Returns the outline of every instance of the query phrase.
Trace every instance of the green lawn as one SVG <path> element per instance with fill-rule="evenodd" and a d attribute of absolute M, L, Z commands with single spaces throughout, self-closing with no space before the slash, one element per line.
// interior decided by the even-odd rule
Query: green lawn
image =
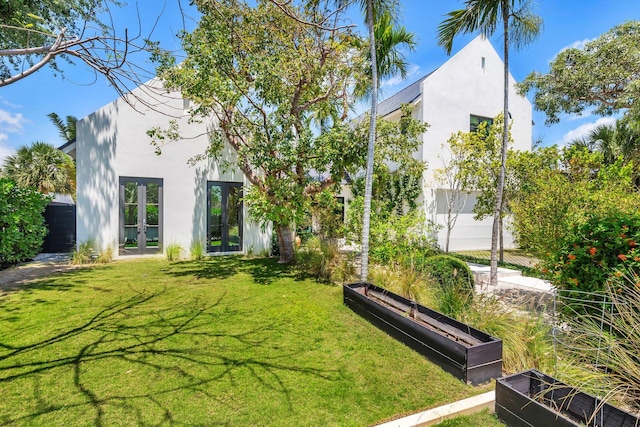
<path fill-rule="evenodd" d="M 205 261 L 172 263 L 159 259 L 139 259 L 72 271 L 31 284 L 0 297 L 0 425 L 215 425 L 238 426 L 363 426 L 474 395 L 489 390 L 467 386 L 361 319 L 342 304 L 342 288 L 324 285 L 293 275 L 273 260 L 217 257 Z"/>
<path fill-rule="evenodd" d="M 497 417 L 496 415 L 485 410 L 485 411 L 471 415 L 455 417 L 437 424 L 433 427 L 501 427 L 505 426 Z"/>

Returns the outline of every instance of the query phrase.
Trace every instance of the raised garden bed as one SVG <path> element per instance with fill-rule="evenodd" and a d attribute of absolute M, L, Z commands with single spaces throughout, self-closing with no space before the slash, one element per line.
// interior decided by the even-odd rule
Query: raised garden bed
<path fill-rule="evenodd" d="M 502 366 L 502 341 L 449 317 L 372 284 L 360 282 L 344 285 L 343 290 L 344 303 L 354 311 L 395 338 L 422 354 L 447 371 L 466 382 L 476 385 L 501 376 Z"/>
<path fill-rule="evenodd" d="M 575 427 L 579 426 L 608 427 L 636 427 L 640 426 L 639 418 L 586 393 L 581 392 L 574 388 L 536 370 L 529 370 L 498 379 L 496 383 L 496 395 L 495 410 L 499 418 L 510 427 Z"/>

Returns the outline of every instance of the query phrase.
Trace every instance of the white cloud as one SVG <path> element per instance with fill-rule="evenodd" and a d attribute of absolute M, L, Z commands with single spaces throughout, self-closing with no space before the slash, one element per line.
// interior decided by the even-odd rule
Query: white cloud
<path fill-rule="evenodd" d="M 562 48 L 559 52 L 561 52 L 567 49 L 574 48 L 578 49 L 582 49 L 586 46 L 585 45 L 597 39 L 595 38 L 591 38 L 593 39 L 586 39 L 575 41 L 572 43 Z"/>
<path fill-rule="evenodd" d="M 584 124 L 564 134 L 561 141 L 557 143 L 560 146 L 565 146 L 572 141 L 576 139 L 579 139 L 585 136 L 592 130 L 598 126 L 603 125 L 607 125 L 615 123 L 616 119 L 612 117 L 605 117 L 598 119 L 594 122 Z"/>
<path fill-rule="evenodd" d="M 586 108 L 582 113 L 570 114 L 563 115 L 562 119 L 567 119 L 565 120 L 571 121 L 580 120 L 593 115 L 593 112 L 595 108 L 591 107 L 590 108 Z"/>
<path fill-rule="evenodd" d="M 574 41 L 574 42 L 561 48 L 552 58 L 548 60 L 548 62 L 552 62 L 557 56 L 559 54 L 565 50 L 572 48 L 581 49 L 583 49 L 587 43 L 591 42 L 597 39 L 593 38 L 591 39 L 586 39 Z"/>
<path fill-rule="evenodd" d="M 3 143 L 9 139 L 8 135 L 3 133 L 0 133 L 0 168 L 4 162 L 5 158 L 15 153 L 15 150 L 12 148 L 4 145 Z"/>
<path fill-rule="evenodd" d="M 26 121 L 21 113 L 16 113 L 14 114 L 4 109 L 0 109 L 0 124 L 5 132 L 19 132 L 23 129 L 23 125 Z"/>
<path fill-rule="evenodd" d="M 406 77 L 402 78 L 399 74 L 389 79 L 385 80 L 381 82 L 381 88 L 387 88 L 391 87 L 396 86 L 402 83 L 406 80 L 410 80 L 414 77 L 420 73 L 420 67 L 415 64 L 411 64 L 407 71 Z"/>

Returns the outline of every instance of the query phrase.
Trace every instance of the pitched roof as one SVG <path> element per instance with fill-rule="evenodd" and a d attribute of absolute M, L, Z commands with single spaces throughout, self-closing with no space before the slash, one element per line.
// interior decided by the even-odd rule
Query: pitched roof
<path fill-rule="evenodd" d="M 400 109 L 402 104 L 406 104 L 411 103 L 417 99 L 421 94 L 421 90 L 420 86 L 422 81 L 429 77 L 433 72 L 431 72 L 383 101 L 378 104 L 378 108 L 377 110 L 378 116 L 383 117 L 388 115 Z"/>

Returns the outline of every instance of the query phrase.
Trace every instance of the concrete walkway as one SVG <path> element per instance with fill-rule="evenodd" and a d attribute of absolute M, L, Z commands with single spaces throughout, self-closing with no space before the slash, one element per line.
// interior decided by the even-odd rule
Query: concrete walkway
<path fill-rule="evenodd" d="M 540 261 L 536 258 L 531 256 L 526 253 L 519 250 L 504 250 L 504 262 L 512 264 L 519 265 L 526 267 L 534 267 Z M 472 250 L 470 251 L 459 251 L 455 253 L 479 259 L 491 260 L 491 252 L 488 250 Z"/>
<path fill-rule="evenodd" d="M 34 280 L 40 279 L 51 274 L 76 268 L 81 267 L 69 264 L 69 258 L 67 254 L 40 254 L 32 261 L 17 265 L 0 271 L 0 294 L 17 288 L 24 283 Z"/>

